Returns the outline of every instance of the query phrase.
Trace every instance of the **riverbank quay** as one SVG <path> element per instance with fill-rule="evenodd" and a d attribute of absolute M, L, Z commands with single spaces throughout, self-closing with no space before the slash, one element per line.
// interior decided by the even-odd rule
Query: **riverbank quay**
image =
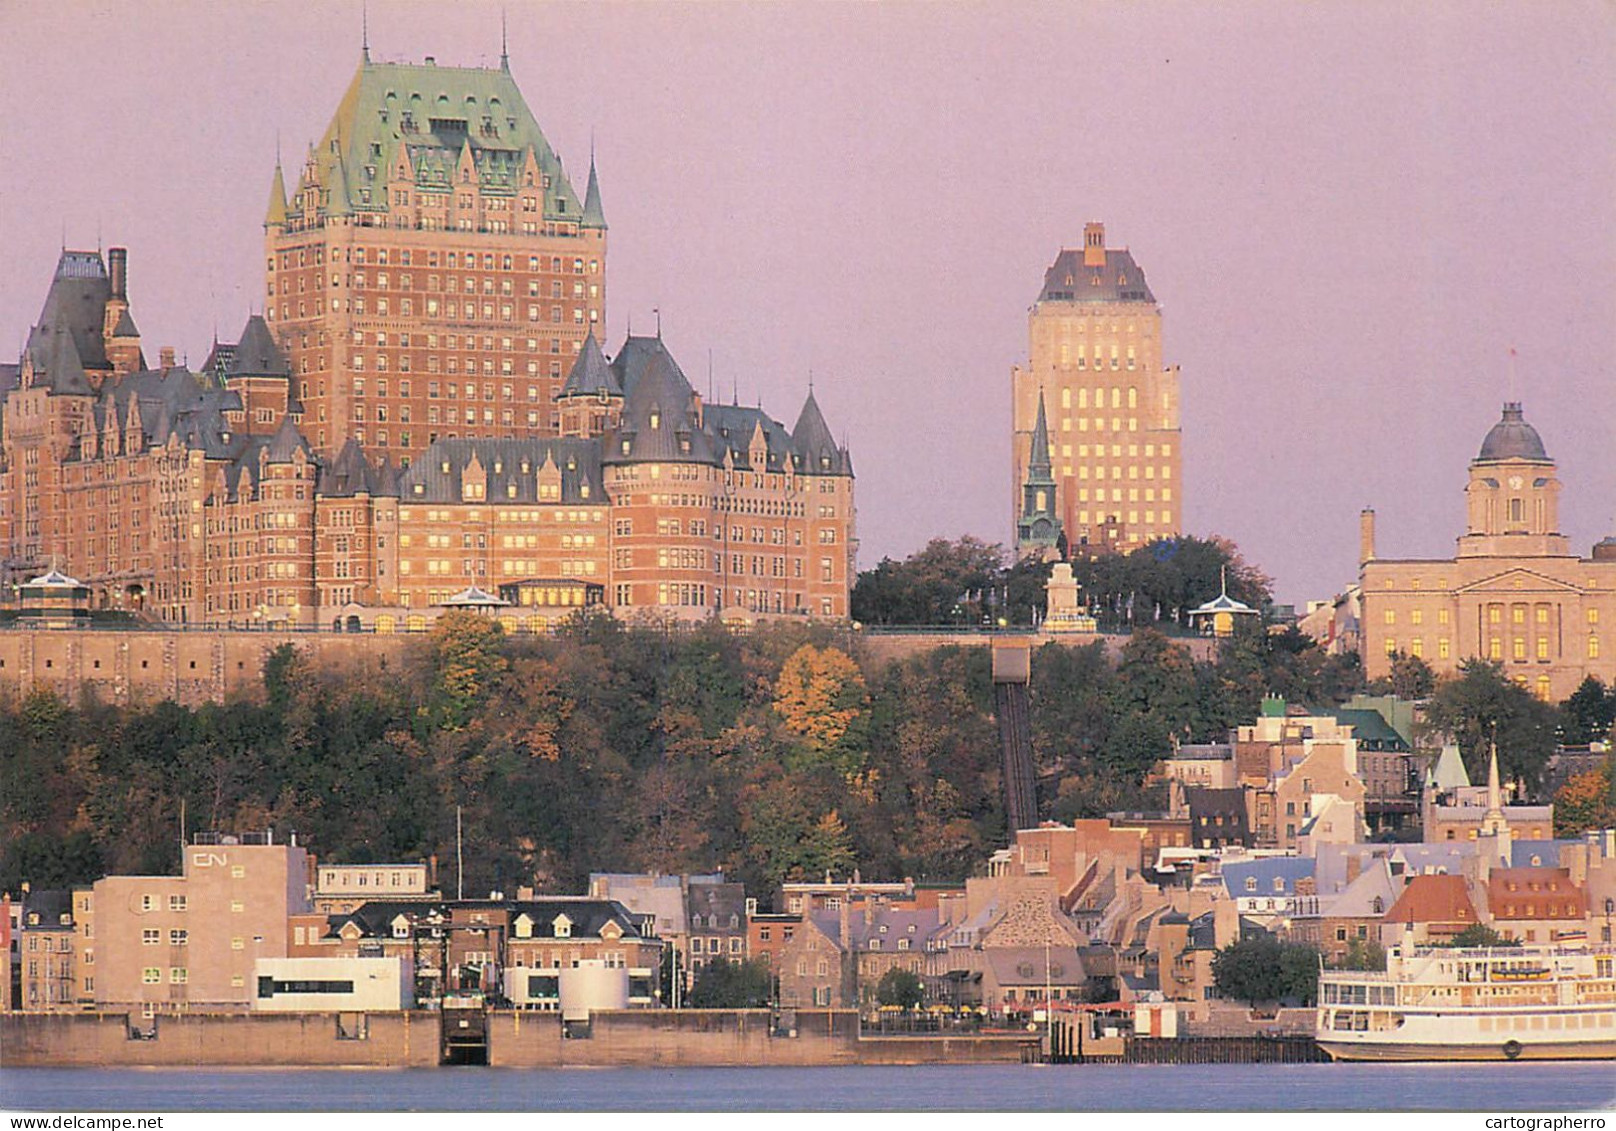
<path fill-rule="evenodd" d="M 9 1067 L 430 1067 L 458 1063 L 508 1067 L 793 1066 L 965 1064 L 1016 1064 L 1040 1059 L 1040 1040 L 1035 1034 L 861 1035 L 856 1011 L 798 1011 L 786 1029 L 770 1011 L 642 1010 L 596 1012 L 588 1023 L 564 1022 L 556 1013 L 510 1010 L 487 1010 L 479 1040 L 469 1040 L 457 1014 L 423 1010 L 381 1013 L 189 1013 L 143 1018 L 122 1013 L 0 1015 L 0 1057 Z"/>

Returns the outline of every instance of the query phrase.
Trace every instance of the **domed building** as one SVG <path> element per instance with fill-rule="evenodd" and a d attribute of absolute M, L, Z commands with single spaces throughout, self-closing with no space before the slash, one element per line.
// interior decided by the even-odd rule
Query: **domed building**
<path fill-rule="evenodd" d="M 1362 655 L 1369 679 L 1387 675 L 1394 655 L 1418 655 L 1439 673 L 1456 669 L 1463 660 L 1477 657 L 1500 662 L 1512 678 L 1546 699 L 1563 700 L 1590 674 L 1609 684 L 1616 680 L 1616 558 L 1601 543 L 1586 559 L 1576 556 L 1558 526 L 1559 479 L 1540 435 L 1525 419 L 1521 404 L 1507 402 L 1471 464 L 1466 492 L 1467 529 L 1458 539 L 1455 558 L 1444 560 L 1381 559 L 1376 552 L 1373 510 L 1364 511 L 1361 520 Z"/>

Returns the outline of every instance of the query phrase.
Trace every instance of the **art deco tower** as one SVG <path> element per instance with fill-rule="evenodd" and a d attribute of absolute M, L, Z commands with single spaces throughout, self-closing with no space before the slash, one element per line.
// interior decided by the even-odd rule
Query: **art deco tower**
<path fill-rule="evenodd" d="M 1142 272 L 1127 249 L 1107 249 L 1103 224 L 1089 223 L 1081 249 L 1063 249 L 1049 269 L 1029 316 L 1030 360 L 1013 370 L 1013 514 L 1018 521 L 1024 513 L 1034 435 L 1047 401 L 1050 473 L 1055 485 L 1055 513 L 1074 556 L 1102 549 L 1125 550 L 1180 533 L 1182 499 L 1178 369 L 1161 363 L 1161 312 Z M 1046 552 L 1046 546 L 1018 530 L 1017 555 Z"/>
<path fill-rule="evenodd" d="M 506 57 L 493 69 L 371 62 L 368 49 L 323 138 L 307 155 L 289 197 L 281 167 L 275 169 L 265 223 L 267 263 L 265 317 L 292 364 L 303 433 L 329 458 L 349 439 L 406 463 L 438 438 L 553 436 L 560 430 L 555 396 L 588 335 L 604 333 L 606 229 L 593 161 L 582 201 L 515 85 Z"/>

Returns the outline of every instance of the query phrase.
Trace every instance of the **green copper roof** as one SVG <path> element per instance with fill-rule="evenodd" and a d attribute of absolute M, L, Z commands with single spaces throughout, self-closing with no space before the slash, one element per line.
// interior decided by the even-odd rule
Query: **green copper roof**
<path fill-rule="evenodd" d="M 267 209 L 265 222 L 266 226 L 284 224 L 287 218 L 287 202 L 281 165 L 277 162 L 273 178 L 269 204 Z"/>
<path fill-rule="evenodd" d="M 604 230 L 608 227 L 604 218 L 596 166 L 592 155 L 589 172 L 583 214 L 582 227 Z"/>
<path fill-rule="evenodd" d="M 542 196 L 545 218 L 584 221 L 584 209 L 508 70 L 373 62 L 363 60 L 312 158 L 316 181 L 327 193 L 323 203 L 326 216 L 387 209 L 387 187 L 402 152 L 417 188 L 448 192 L 461 182 L 461 155 L 469 150 L 473 175 L 485 193 L 512 194 L 525 185 L 529 152 L 537 169 L 536 184 L 550 181 Z M 298 195 L 310 189 L 306 170 Z"/>

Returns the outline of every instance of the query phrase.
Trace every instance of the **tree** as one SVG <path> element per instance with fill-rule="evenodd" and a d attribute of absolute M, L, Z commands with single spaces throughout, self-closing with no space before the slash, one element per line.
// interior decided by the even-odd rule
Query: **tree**
<path fill-rule="evenodd" d="M 1554 822 L 1556 837 L 1573 838 L 1587 830 L 1616 827 L 1616 784 L 1613 780 L 1612 754 L 1599 769 L 1571 775 L 1554 796 Z"/>
<path fill-rule="evenodd" d="M 954 623 L 966 614 L 962 604 L 973 603 L 972 615 L 979 618 L 981 602 L 999 585 L 1004 551 L 1000 545 L 987 543 L 968 535 L 953 543 L 939 537 L 901 563 L 884 558 L 875 569 L 860 574 L 851 595 L 852 618 L 865 623 L 889 625 L 936 625 Z"/>
<path fill-rule="evenodd" d="M 1309 945 L 1283 943 L 1273 936 L 1265 934 L 1236 942 L 1222 949 L 1214 956 L 1212 969 L 1217 990 L 1225 997 L 1246 1002 L 1253 1006 L 1263 1003 L 1293 1001 L 1303 1005 L 1312 1004 L 1316 997 L 1320 953 Z"/>
<path fill-rule="evenodd" d="M 865 681 L 855 661 L 837 649 L 802 645 L 782 666 L 776 685 L 774 708 L 785 729 L 797 739 L 815 759 L 830 762 L 843 774 L 856 773 L 862 766 L 866 755 L 863 724 L 868 698 Z"/>
<path fill-rule="evenodd" d="M 1520 946 L 1519 941 L 1502 936 L 1492 928 L 1484 924 L 1475 923 L 1452 937 L 1447 945 L 1456 948 L 1516 947 Z"/>
<path fill-rule="evenodd" d="M 1384 971 L 1386 967 L 1386 954 L 1384 948 L 1372 939 L 1360 938 L 1353 938 L 1341 960 L 1335 965 L 1338 969 L 1358 971 Z"/>
<path fill-rule="evenodd" d="M 687 999 L 688 1007 L 695 1009 L 747 1009 L 768 1008 L 774 996 L 774 979 L 770 966 L 759 960 L 735 962 L 716 959 L 699 968 Z"/>
<path fill-rule="evenodd" d="M 918 1009 L 924 1001 L 924 988 L 920 977 L 911 970 L 894 967 L 886 971 L 878 982 L 876 996 L 878 1003 L 884 1006 L 898 1006 L 906 1010 Z"/>
<path fill-rule="evenodd" d="M 1597 677 L 1589 675 L 1562 705 L 1564 740 L 1568 745 L 1582 745 L 1610 738 L 1616 719 L 1616 686 L 1608 691 Z"/>
<path fill-rule="evenodd" d="M 1491 748 L 1496 743 L 1501 776 L 1535 787 L 1555 747 L 1559 711 L 1507 677 L 1500 663 L 1472 659 L 1461 664 L 1459 674 L 1440 679 L 1426 709 L 1427 728 L 1448 733 L 1458 741 L 1471 781 L 1486 781 Z"/>
<path fill-rule="evenodd" d="M 1392 657 L 1389 676 L 1375 682 L 1370 689 L 1375 694 L 1391 694 L 1403 699 L 1416 700 L 1428 698 L 1435 689 L 1436 679 L 1434 671 L 1422 658 L 1398 652 Z"/>
<path fill-rule="evenodd" d="M 451 610 L 438 618 L 432 629 L 430 645 L 433 660 L 435 720 L 443 729 L 452 730 L 464 727 L 496 678 L 507 669 L 507 661 L 497 648 L 504 629 L 498 621 L 467 610 Z"/>

